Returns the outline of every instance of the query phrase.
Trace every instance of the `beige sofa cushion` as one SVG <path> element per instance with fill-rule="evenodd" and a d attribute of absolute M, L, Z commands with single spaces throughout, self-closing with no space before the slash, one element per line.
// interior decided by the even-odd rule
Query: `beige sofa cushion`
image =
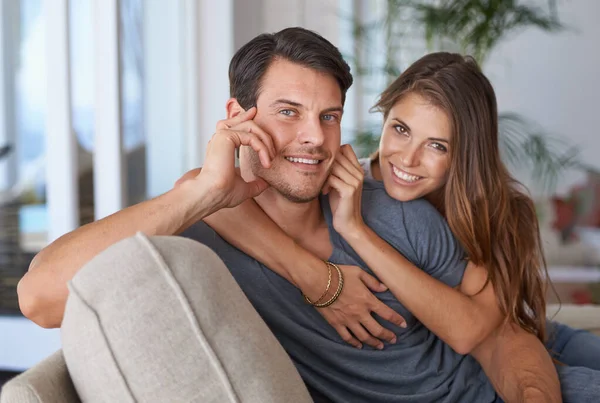
<path fill-rule="evenodd" d="M 3 386 L 0 398 L 0 403 L 78 403 L 80 402 L 71 380 L 61 351 L 58 351 L 42 361 L 32 368 L 12 379 Z"/>
<path fill-rule="evenodd" d="M 550 304 L 547 308 L 547 316 L 553 320 L 578 329 L 582 329 L 590 331 L 596 334 L 600 335 L 600 305 L 593 305 L 557 304 Z"/>
<path fill-rule="evenodd" d="M 254 309 L 220 259 L 208 248 L 196 242 L 178 237 L 148 237 L 138 234 L 107 249 L 82 269 L 69 284 L 70 295 L 62 328 L 62 339 L 64 355 L 78 394 L 84 402 L 261 402 L 311 402 L 309 394 L 290 359 Z"/>

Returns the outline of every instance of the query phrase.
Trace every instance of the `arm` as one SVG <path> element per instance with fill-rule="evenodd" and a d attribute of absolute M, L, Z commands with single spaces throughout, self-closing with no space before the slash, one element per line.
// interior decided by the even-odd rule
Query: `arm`
<path fill-rule="evenodd" d="M 557 403 L 562 402 L 560 384 L 555 367 L 546 349 L 539 339 L 516 324 L 505 323 L 473 350 L 472 354 L 479 362 L 496 390 L 506 402 Z"/>
<path fill-rule="evenodd" d="M 234 206 L 249 198 L 259 194 L 268 186 L 262 179 L 247 184 L 234 168 L 234 150 L 242 145 L 249 145 L 259 153 L 262 164 L 266 167 L 270 166 L 270 150 L 257 133 L 250 133 L 243 124 L 255 114 L 254 108 L 230 120 L 231 129 L 217 131 L 208 148 L 204 170 L 191 180 L 156 198 L 125 209 L 110 216 L 77 229 L 61 237 L 42 250 L 33 260 L 28 271 L 18 284 L 19 304 L 25 316 L 43 327 L 58 327 L 61 323 L 68 294 L 67 283 L 87 262 L 107 247 L 138 232 L 143 232 L 149 235 L 170 235 L 178 233 L 197 220 L 222 208 Z"/>
<path fill-rule="evenodd" d="M 323 259 L 310 252 L 289 236 L 276 224 L 265 213 L 252 199 L 234 208 L 221 210 L 203 219 L 227 241 L 254 258 L 295 285 L 306 295 L 314 301 L 323 293 L 328 275 Z M 344 273 L 344 291 L 332 306 L 325 308 L 319 308 L 318 311 L 345 341 L 359 348 L 365 343 L 377 348 L 383 348 L 382 339 L 395 343 L 396 337 L 393 333 L 374 320 L 372 314 L 375 313 L 380 317 L 399 326 L 406 326 L 402 317 L 374 296 L 372 292 L 381 292 L 387 289 L 383 284 L 360 268 L 353 266 L 340 266 Z M 337 288 L 338 279 L 334 275 L 330 291 L 325 298 L 330 298 Z M 260 234 L 260 236 L 249 236 L 245 234 Z"/>
<path fill-rule="evenodd" d="M 349 243 L 401 303 L 420 320 L 423 324 L 460 354 L 468 354 L 492 332 L 502 322 L 502 315 L 496 300 L 495 294 L 491 283 L 486 284 L 487 274 L 486 270 L 471 263 L 468 264 L 458 290 L 443 283 L 415 266 L 366 226 L 364 228 L 344 237 Z"/>
<path fill-rule="evenodd" d="M 317 292 L 327 281 L 328 276 L 322 259 L 310 253 L 290 237 L 274 222 L 265 213 L 254 200 L 250 199 L 236 207 L 225 210 L 220 210 L 202 219 L 228 242 L 255 259 L 259 261 L 300 289 L 305 290 L 308 297 L 314 299 L 318 297 Z M 186 172 L 175 184 L 175 188 L 189 180 L 194 179 L 201 171 L 201 167 Z M 260 233 L 260 237 L 246 236 L 242 234 Z M 290 262 L 302 262 L 302 265 L 290 264 Z M 198 219 L 192 219 L 195 223 Z"/>
<path fill-rule="evenodd" d="M 387 207 L 399 213 L 393 219 L 401 223 L 387 225 L 387 229 L 394 232 L 407 231 L 406 237 L 418 248 L 424 248 L 420 261 L 429 262 L 421 269 L 414 265 L 366 225 L 363 220 L 361 207 L 363 172 L 351 148 L 345 145 L 336 158 L 328 184 L 332 192 L 330 196 L 334 225 L 337 230 L 390 290 L 398 300 L 428 328 L 460 354 L 467 354 L 490 334 L 502 322 L 502 315 L 491 284 L 486 284 L 487 274 L 485 269 L 472 264 L 468 265 L 460 282 L 455 268 L 460 266 L 462 254 L 445 221 L 432 209 L 412 212 L 412 216 L 423 214 L 410 222 L 409 228 L 405 230 L 404 211 L 399 209 L 396 203 Z M 454 273 L 452 281 L 460 285 L 458 290 L 433 277 L 447 277 L 449 272 Z M 395 234 L 395 238 L 401 238 L 402 234 Z M 427 243 L 419 237 L 427 237 Z M 384 206 L 376 207 L 385 210 Z"/>
<path fill-rule="evenodd" d="M 148 235 L 172 235 L 184 229 L 182 225 L 196 215 L 210 214 L 212 202 L 193 187 L 191 182 L 186 186 L 182 186 L 156 198 L 128 208 L 103 219 L 81 227 L 59 238 L 37 254 L 31 263 L 28 271 L 18 284 L 19 305 L 24 315 L 42 327 L 60 327 L 68 294 L 67 283 L 90 259 L 109 246 L 138 232 L 142 232 Z"/>
<path fill-rule="evenodd" d="M 313 300 L 319 297 L 319 291 L 327 281 L 327 271 L 323 260 L 328 257 L 319 258 L 306 250 L 290 237 L 274 222 L 263 211 L 254 200 L 248 200 L 234 209 L 222 210 L 204 218 L 204 221 L 229 242 L 262 263 L 297 287 L 308 292 L 307 296 Z M 242 234 L 254 234 L 261 236 L 242 236 Z M 317 291 L 314 295 L 310 295 L 313 290 Z M 296 262 L 302 262 L 302 264 L 291 264 Z"/>

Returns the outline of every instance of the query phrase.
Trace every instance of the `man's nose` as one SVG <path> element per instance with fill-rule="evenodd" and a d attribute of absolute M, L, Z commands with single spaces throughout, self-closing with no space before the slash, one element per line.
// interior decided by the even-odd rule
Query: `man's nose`
<path fill-rule="evenodd" d="M 320 118 L 316 119 L 307 119 L 302 122 L 298 132 L 298 139 L 300 143 L 305 144 L 309 144 L 315 146 L 321 146 L 324 142 L 324 132 L 322 127 Z"/>

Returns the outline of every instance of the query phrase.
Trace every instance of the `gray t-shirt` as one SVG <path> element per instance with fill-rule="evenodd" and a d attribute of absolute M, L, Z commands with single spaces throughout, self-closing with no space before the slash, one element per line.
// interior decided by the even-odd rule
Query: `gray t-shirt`
<path fill-rule="evenodd" d="M 479 364 L 470 356 L 459 355 L 419 322 L 389 291 L 376 294 L 382 301 L 402 315 L 409 325 L 405 330 L 386 322 L 381 323 L 397 335 L 397 344 L 387 344 L 381 352 L 365 345 L 361 351 L 344 342 L 337 333 L 314 308 L 305 303 L 299 291 L 289 282 L 226 242 L 204 223 L 198 223 L 185 232 L 184 236 L 200 241 L 214 250 L 223 260 L 249 299 L 291 357 L 305 382 L 335 402 L 494 402 L 496 395 Z M 446 222 L 430 204 L 423 200 L 400 202 L 389 197 L 381 183 L 367 179 L 364 186 L 362 204 L 364 220 L 372 229 L 418 267 L 453 288 L 460 284 L 466 265 L 461 248 L 453 236 Z M 330 261 L 340 264 L 356 265 L 373 274 L 356 252 L 333 229 L 331 212 L 326 198 L 321 198 L 321 206 L 329 226 L 330 238 L 334 248 Z"/>

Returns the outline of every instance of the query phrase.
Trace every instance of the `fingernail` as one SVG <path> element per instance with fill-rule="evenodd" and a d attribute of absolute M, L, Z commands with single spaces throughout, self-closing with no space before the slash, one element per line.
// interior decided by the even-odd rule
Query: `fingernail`
<path fill-rule="evenodd" d="M 392 344 L 395 344 L 397 342 L 397 338 L 393 338 L 391 341 Z"/>
<path fill-rule="evenodd" d="M 388 289 L 388 287 L 383 284 L 381 284 L 381 288 L 383 291 L 387 291 Z"/>
<path fill-rule="evenodd" d="M 363 345 L 362 347 L 362 344 L 360 344 L 356 347 L 359 349 L 362 349 Z"/>
<path fill-rule="evenodd" d="M 379 350 L 383 350 L 384 346 L 385 345 L 381 344 L 377 346 L 378 351 Z"/>
<path fill-rule="evenodd" d="M 408 323 L 404 322 L 400 325 L 402 328 L 407 328 L 407 324 Z"/>

